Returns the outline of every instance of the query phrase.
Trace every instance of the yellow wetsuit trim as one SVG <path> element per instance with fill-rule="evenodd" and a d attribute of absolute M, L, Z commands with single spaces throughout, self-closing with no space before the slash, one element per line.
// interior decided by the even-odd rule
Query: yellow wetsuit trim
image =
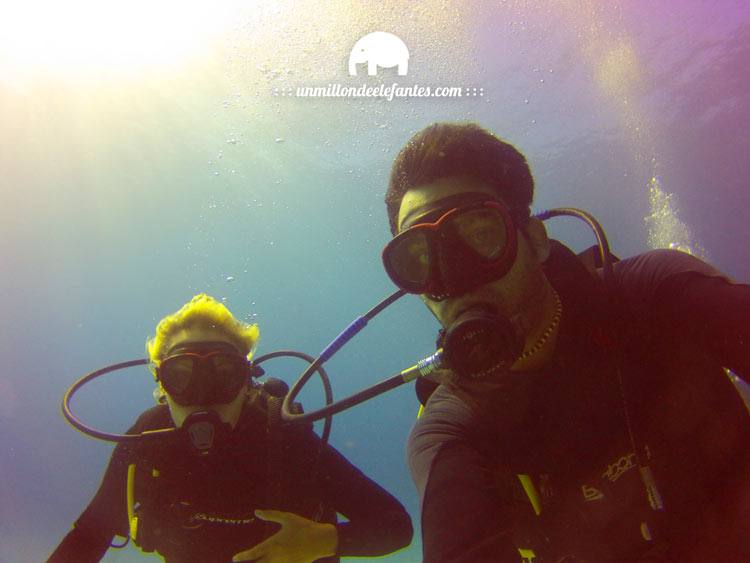
<path fill-rule="evenodd" d="M 523 474 L 517 474 L 518 477 L 536 515 L 539 516 L 541 513 L 541 504 L 539 499 L 539 495 L 529 475 Z"/>

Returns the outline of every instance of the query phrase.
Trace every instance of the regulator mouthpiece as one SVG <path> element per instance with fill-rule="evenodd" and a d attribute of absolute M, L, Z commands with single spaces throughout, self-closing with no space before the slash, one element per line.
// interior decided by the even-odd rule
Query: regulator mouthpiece
<path fill-rule="evenodd" d="M 185 433 L 195 453 L 201 456 L 208 455 L 227 442 L 232 429 L 230 425 L 222 421 L 217 412 L 210 410 L 193 412 L 186 418 L 181 428 Z"/>
<path fill-rule="evenodd" d="M 481 308 L 473 308 L 462 313 L 445 332 L 442 338 L 442 343 L 446 365 L 461 377 L 473 379 L 483 378 L 507 371 L 520 356 L 523 350 L 523 340 L 509 320 L 501 316 Z"/>

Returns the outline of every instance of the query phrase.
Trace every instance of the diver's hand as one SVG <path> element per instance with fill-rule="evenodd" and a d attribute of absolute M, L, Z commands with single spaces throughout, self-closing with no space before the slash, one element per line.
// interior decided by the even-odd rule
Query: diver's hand
<path fill-rule="evenodd" d="M 283 527 L 278 532 L 251 549 L 238 553 L 233 557 L 233 561 L 256 561 L 260 563 L 309 563 L 321 558 L 334 555 L 338 544 L 338 535 L 335 525 L 316 522 L 292 513 L 273 510 L 256 510 L 255 515 L 260 519 L 279 523 Z"/>

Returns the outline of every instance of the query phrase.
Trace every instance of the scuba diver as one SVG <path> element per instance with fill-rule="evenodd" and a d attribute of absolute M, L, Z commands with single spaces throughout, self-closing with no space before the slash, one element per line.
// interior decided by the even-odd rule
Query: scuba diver
<path fill-rule="evenodd" d="M 435 123 L 412 136 L 393 163 L 385 202 L 393 238 L 385 247 L 382 258 L 389 277 L 402 291 L 418 295 L 442 326 L 438 339 L 443 368 L 416 382 L 425 409 L 410 433 L 408 448 L 410 470 L 421 497 L 421 525 L 425 563 L 669 561 L 679 562 L 750 561 L 750 418 L 726 368 L 748 381 L 750 370 L 750 286 L 735 283 L 703 261 L 677 250 L 654 250 L 622 261 L 589 253 L 576 254 L 548 236 L 540 216 L 529 216 L 535 182 L 523 154 L 477 124 Z"/>
<path fill-rule="evenodd" d="M 206 294 L 197 295 L 177 312 L 159 321 L 155 336 L 147 341 L 147 353 L 158 386 L 154 394 L 159 404 L 143 413 L 116 447 L 96 495 L 48 561 L 78 563 L 100 561 L 116 535 L 131 538 L 144 552 L 157 552 L 169 562 L 260 561 L 267 563 L 325 561 L 338 561 L 340 556 L 381 556 L 409 545 L 412 535 L 411 521 L 403 506 L 314 433 L 311 425 L 284 425 L 279 418 L 285 383 L 278 380 L 262 385 L 252 379 L 262 375 L 262 369 L 251 360 L 259 335 L 258 326 L 239 322 L 224 305 Z M 110 440 L 107 435 L 83 428 L 87 433 Z M 337 512 L 349 521 L 337 522 Z M 101 371 L 120 369 L 121 364 Z"/>

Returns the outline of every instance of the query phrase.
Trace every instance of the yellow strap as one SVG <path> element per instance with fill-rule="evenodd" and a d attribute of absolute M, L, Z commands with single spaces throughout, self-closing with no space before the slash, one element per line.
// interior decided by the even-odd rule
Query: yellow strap
<path fill-rule="evenodd" d="M 128 465 L 126 497 L 127 503 L 127 511 L 129 526 L 130 536 L 133 541 L 136 542 L 138 519 L 134 512 L 134 506 L 135 502 L 134 495 L 134 489 L 135 473 L 136 467 L 134 463 Z"/>
<path fill-rule="evenodd" d="M 536 556 L 533 550 L 520 548 L 518 550 L 523 561 L 523 563 L 532 563 Z"/>
<path fill-rule="evenodd" d="M 517 474 L 519 479 L 536 515 L 539 516 L 541 513 L 541 504 L 539 499 L 539 495 L 529 475 L 523 474 Z"/>

